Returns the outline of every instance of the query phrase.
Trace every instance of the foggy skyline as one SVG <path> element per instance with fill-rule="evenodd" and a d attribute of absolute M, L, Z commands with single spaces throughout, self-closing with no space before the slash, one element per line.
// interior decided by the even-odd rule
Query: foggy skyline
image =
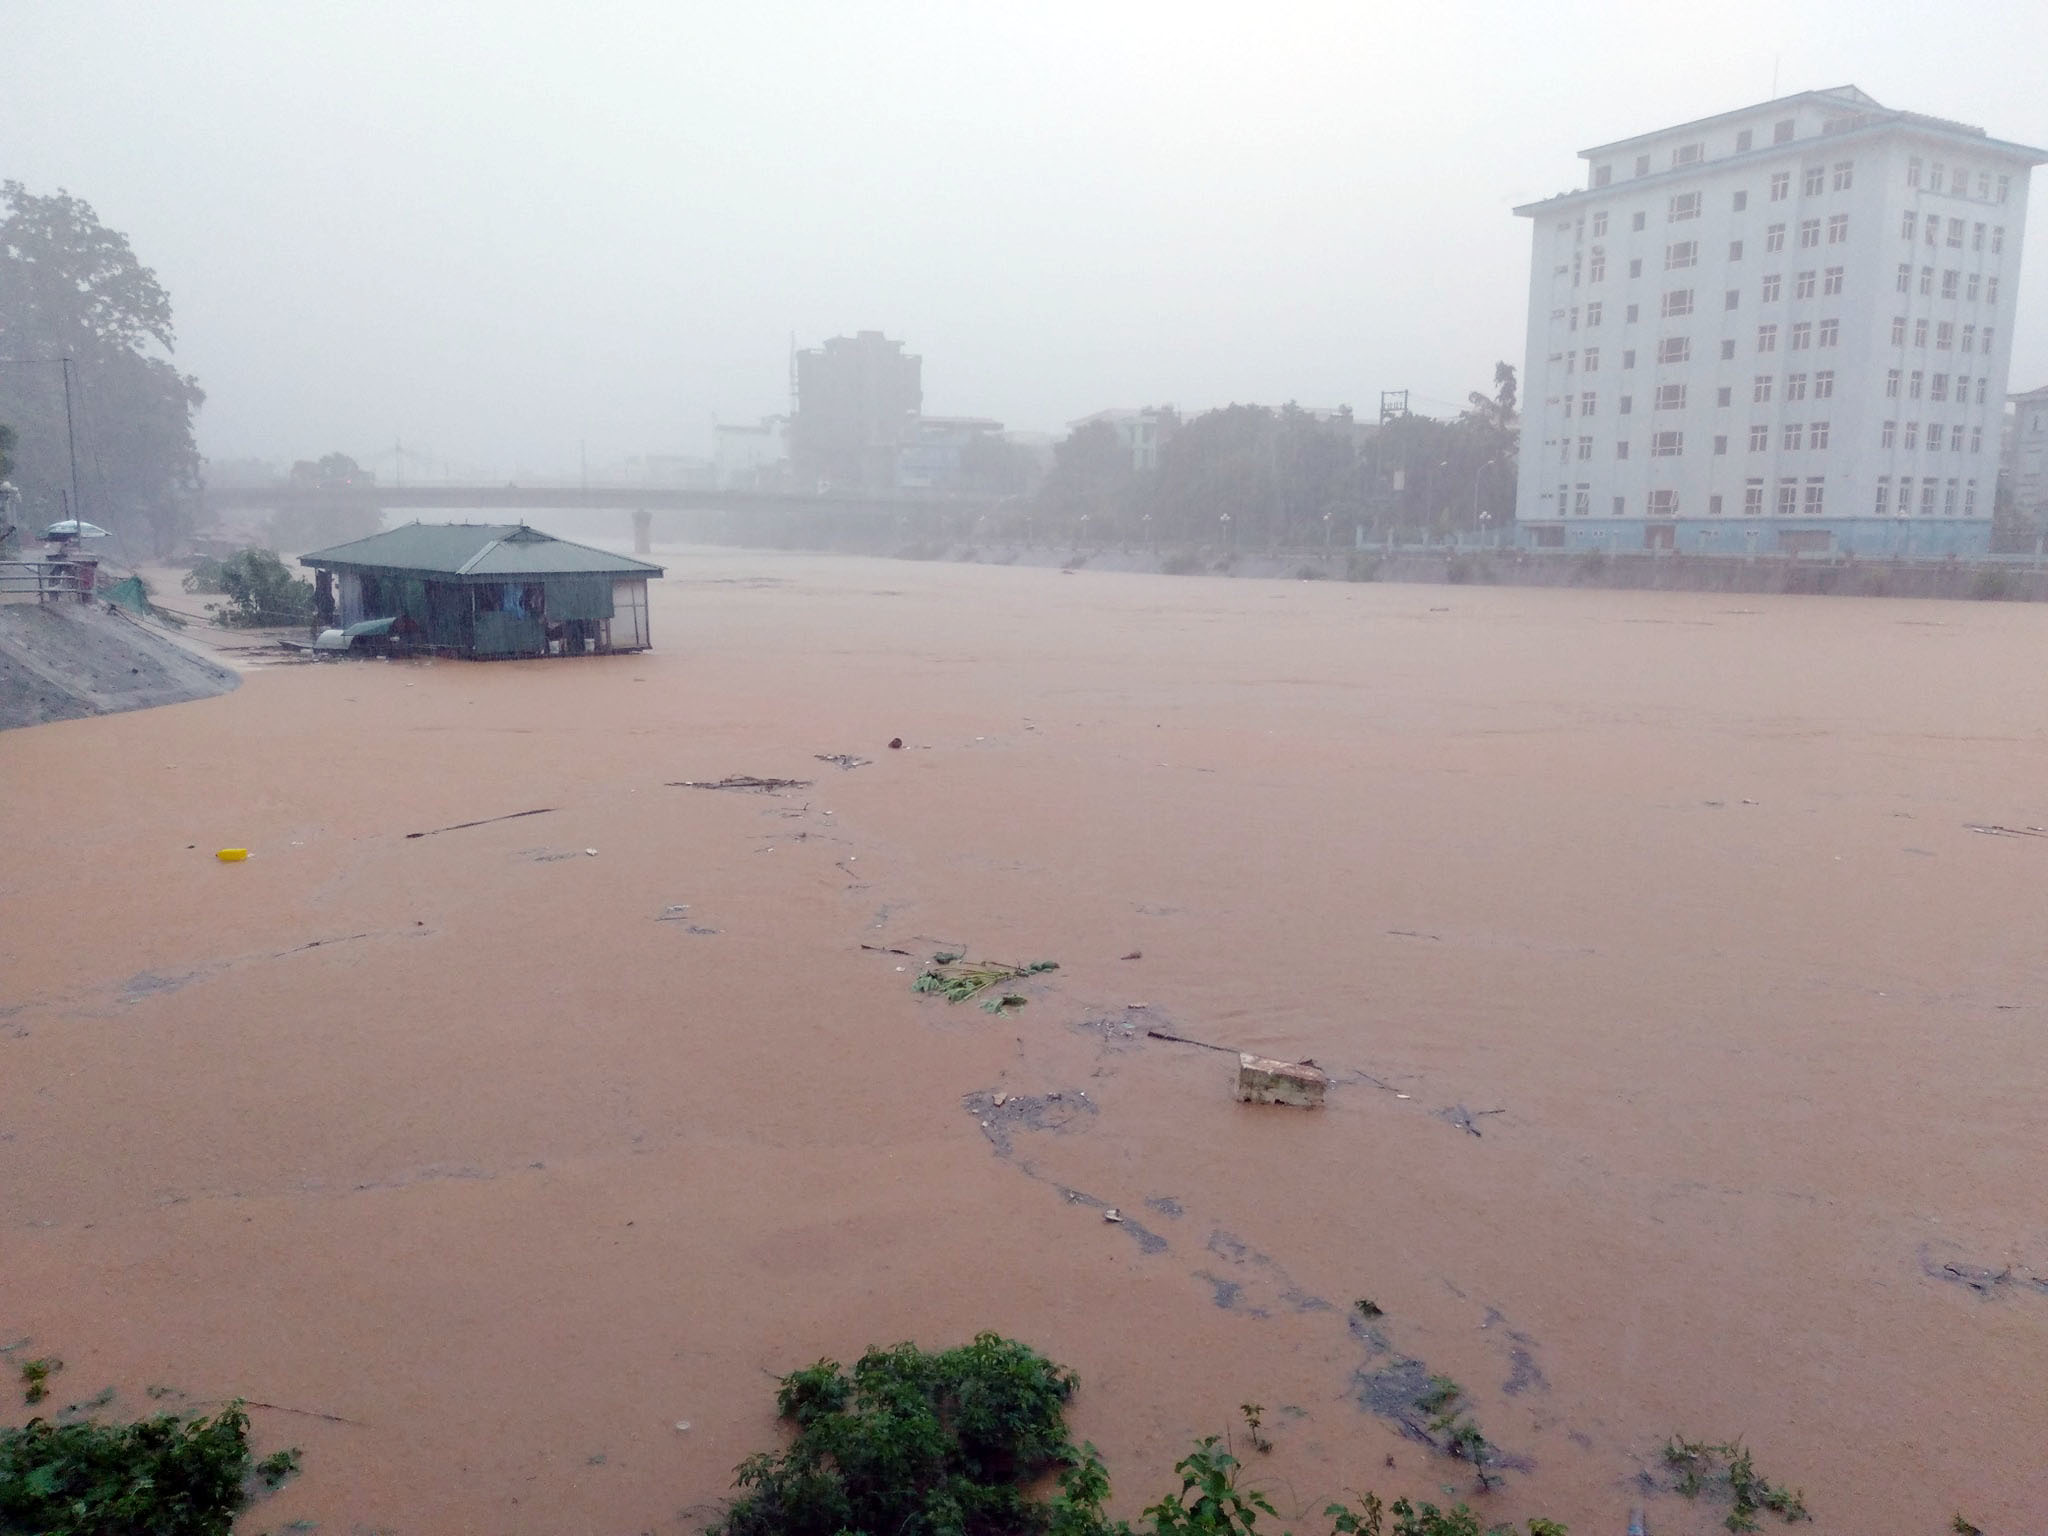
<path fill-rule="evenodd" d="M 1731 5 L 1674 21 L 1604 4 L 1373 14 L 1354 8 L 1037 7 L 1001 14 L 913 6 L 704 8 L 615 5 L 573 20 L 568 8 L 357 5 L 326 10 L 12 3 L 11 63 L 0 119 L 0 174 L 86 199 L 159 275 L 176 307 L 179 364 L 207 389 L 198 438 L 208 456 L 289 460 L 341 449 L 388 473 L 394 436 L 475 469 L 558 471 L 644 453 L 708 454 L 712 419 L 741 423 L 786 408 L 788 346 L 878 328 L 923 357 L 925 408 L 1043 432 L 1110 405 L 1346 404 L 1371 415 L 1381 389 L 1411 389 L 1417 409 L 1448 416 L 1503 358 L 1521 368 L 1530 226 L 1509 209 L 1584 183 L 1579 148 L 1757 102 L 1777 94 L 1855 83 L 1887 106 L 1958 119 L 2019 143 L 2048 144 L 2042 71 L 2001 65 L 2039 31 L 2031 4 L 1964 4 L 1940 19 L 1901 4 Z M 2011 388 L 2048 383 L 2048 256 L 2024 254 Z"/>

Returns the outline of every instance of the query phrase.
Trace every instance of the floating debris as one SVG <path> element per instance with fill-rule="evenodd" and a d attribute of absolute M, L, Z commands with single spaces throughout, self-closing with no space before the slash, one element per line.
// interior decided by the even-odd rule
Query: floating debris
<path fill-rule="evenodd" d="M 964 962 L 961 952 L 939 951 L 911 984 L 913 992 L 938 995 L 952 1003 L 967 1001 L 1000 984 L 1059 969 L 1057 962 L 1039 961 L 1018 965 L 990 961 Z M 983 1007 L 992 1013 L 1023 1006 L 1028 999 L 1018 993 L 1006 993 L 984 1002 Z"/>
<path fill-rule="evenodd" d="M 548 807 L 528 810 L 470 821 L 432 829 L 427 831 L 412 832 L 405 835 L 408 840 L 424 838 L 451 831 L 467 829 L 503 821 L 553 813 L 557 808 Z"/>
<path fill-rule="evenodd" d="M 870 764 L 872 760 L 852 754 L 841 753 L 839 754 L 814 754 L 816 760 L 833 764 L 845 772 Z"/>
<path fill-rule="evenodd" d="M 669 781 L 666 787 L 685 787 L 712 790 L 737 790 L 770 793 L 787 789 L 811 787 L 813 781 L 745 775 L 732 775 L 716 781 Z"/>

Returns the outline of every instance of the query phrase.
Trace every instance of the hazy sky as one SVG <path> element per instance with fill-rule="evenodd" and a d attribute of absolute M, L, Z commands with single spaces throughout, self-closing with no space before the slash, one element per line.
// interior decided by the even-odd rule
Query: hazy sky
<path fill-rule="evenodd" d="M 1853 81 L 1888 105 L 1957 118 L 2017 141 L 2048 145 L 2048 76 L 2040 0 L 1708 4 L 1074 5 L 555 3 L 0 0 L 0 174 L 86 197 L 160 275 L 175 303 L 182 362 L 209 391 L 199 436 L 209 455 L 289 459 L 339 448 L 368 460 L 400 435 L 457 465 L 510 473 L 653 452 L 708 453 L 711 425 L 784 409 L 789 342 L 878 327 L 923 355 L 926 407 L 1046 431 L 1103 406 L 1248 400 L 1375 408 L 1380 389 L 1411 388 L 1419 408 L 1447 413 L 1504 358 L 1521 363 L 1529 227 L 1509 207 L 1579 183 L 1578 148 L 1769 97 Z M 2013 387 L 2048 383 L 2048 254 L 2038 219 L 2022 285 Z"/>

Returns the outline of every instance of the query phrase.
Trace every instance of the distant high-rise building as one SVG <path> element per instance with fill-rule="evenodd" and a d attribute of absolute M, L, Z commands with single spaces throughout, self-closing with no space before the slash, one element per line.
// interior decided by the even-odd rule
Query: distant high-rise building
<path fill-rule="evenodd" d="M 880 331 L 863 331 L 852 337 L 834 337 L 818 348 L 799 351 L 794 357 L 795 410 L 790 426 L 790 452 L 799 475 L 823 489 L 879 490 L 896 487 L 901 450 L 916 440 L 922 399 L 920 357 L 904 353 L 902 343 L 887 339 Z"/>
<path fill-rule="evenodd" d="M 1882 107 L 1854 86 L 1796 95 L 1583 151 L 1587 187 L 1515 209 L 1534 226 L 1517 518 L 1519 542 L 1536 547 L 1782 552 L 1973 553 L 1988 549 L 2030 171 L 2048 152 L 1990 138 L 1981 128 Z"/>
<path fill-rule="evenodd" d="M 2008 420 L 2003 468 L 2017 523 L 2032 527 L 2037 537 L 2048 530 L 2048 385 L 2038 389 L 2010 396 L 2013 410 Z"/>

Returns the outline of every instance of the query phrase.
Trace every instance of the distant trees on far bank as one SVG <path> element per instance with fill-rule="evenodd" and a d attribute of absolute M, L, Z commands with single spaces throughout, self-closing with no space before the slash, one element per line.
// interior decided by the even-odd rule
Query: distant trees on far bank
<path fill-rule="evenodd" d="M 1516 369 L 1501 362 L 1490 394 L 1474 391 L 1469 408 L 1450 421 L 1403 413 L 1381 422 L 1359 422 L 1347 408 L 1315 413 L 1290 402 L 1278 408 L 1240 403 L 1185 418 L 1169 410 L 1142 413 L 1157 439 L 1148 452 L 1139 447 L 1133 424 L 1100 418 L 1081 425 L 1056 445 L 1052 471 L 1010 535 L 1057 541 L 1283 547 L 1353 543 L 1361 529 L 1368 540 L 1438 538 L 1502 528 L 1512 518 L 1519 433 Z"/>

